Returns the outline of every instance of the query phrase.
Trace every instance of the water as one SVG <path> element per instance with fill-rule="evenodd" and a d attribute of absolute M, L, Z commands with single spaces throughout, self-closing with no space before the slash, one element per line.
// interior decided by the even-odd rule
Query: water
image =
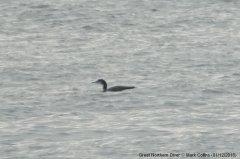
<path fill-rule="evenodd" d="M 226 152 L 240 154 L 239 124 L 240 120 L 240 78 L 239 29 L 240 25 L 239 12 L 240 2 L 235 0 L 204 0 L 200 1 L 186 0 L 158 0 L 148 1 L 140 0 L 80 1 L 74 0 L 70 1 L 64 0 L 55 1 L 37 0 L 2 1 L 0 5 L 0 90 L 0 155 L 0 159 L 27 158 L 65 158 L 97 158 L 101 159 L 110 158 L 140 158 L 138 153 L 203 153 Z M 110 87 L 117 85 L 135 86 L 137 89 L 114 93 L 103 93 L 100 86 L 92 83 L 100 78 L 105 79 Z"/>

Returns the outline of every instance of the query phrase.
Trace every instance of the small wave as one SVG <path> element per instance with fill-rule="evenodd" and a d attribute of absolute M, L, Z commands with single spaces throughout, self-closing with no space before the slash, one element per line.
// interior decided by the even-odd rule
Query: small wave
<path fill-rule="evenodd" d="M 204 93 L 208 93 L 215 94 L 223 94 L 225 92 L 223 90 L 219 90 L 209 89 L 205 89 L 201 91 Z"/>
<path fill-rule="evenodd" d="M 94 28 L 88 25 L 87 25 L 82 28 L 89 30 Z"/>
<path fill-rule="evenodd" d="M 50 6 L 48 5 L 39 5 L 35 6 L 31 6 L 31 8 L 35 9 L 42 8 L 48 8 Z"/>

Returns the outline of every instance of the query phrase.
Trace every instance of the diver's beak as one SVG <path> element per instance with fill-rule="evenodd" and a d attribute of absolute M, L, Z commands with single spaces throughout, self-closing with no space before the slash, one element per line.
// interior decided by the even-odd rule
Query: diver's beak
<path fill-rule="evenodd" d="M 91 83 L 97 83 L 97 81 L 93 82 Z"/>

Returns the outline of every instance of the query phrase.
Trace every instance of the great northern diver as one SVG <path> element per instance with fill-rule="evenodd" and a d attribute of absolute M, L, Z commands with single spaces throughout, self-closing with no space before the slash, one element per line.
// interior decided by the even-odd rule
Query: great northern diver
<path fill-rule="evenodd" d="M 102 85 L 103 87 L 103 91 L 102 89 L 103 92 L 110 91 L 115 91 L 113 92 L 118 91 L 122 91 L 128 89 L 133 89 L 136 87 L 122 86 L 115 86 L 107 89 L 107 82 L 106 84 L 105 80 L 101 79 L 99 79 L 95 82 L 92 83 L 98 83 Z"/>

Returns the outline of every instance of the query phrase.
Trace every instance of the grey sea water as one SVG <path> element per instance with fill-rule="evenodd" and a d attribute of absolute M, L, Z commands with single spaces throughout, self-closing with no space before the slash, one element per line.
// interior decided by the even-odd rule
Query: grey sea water
<path fill-rule="evenodd" d="M 102 159 L 143 158 L 138 154 L 195 153 L 236 153 L 240 157 L 240 133 L 239 129 L 240 117 L 240 16 L 240 2 L 236 0 L 150 0 L 111 0 L 105 1 L 87 0 L 33 0 L 25 0 L 11 1 L 1 0 L 0 7 L 0 159 L 7 159 L 56 159 L 60 158 L 67 159 L 91 159 L 95 158 Z M 105 79 L 109 86 L 122 85 L 135 86 L 136 89 L 115 93 L 101 92 L 101 86 L 91 83 L 101 78 Z"/>

